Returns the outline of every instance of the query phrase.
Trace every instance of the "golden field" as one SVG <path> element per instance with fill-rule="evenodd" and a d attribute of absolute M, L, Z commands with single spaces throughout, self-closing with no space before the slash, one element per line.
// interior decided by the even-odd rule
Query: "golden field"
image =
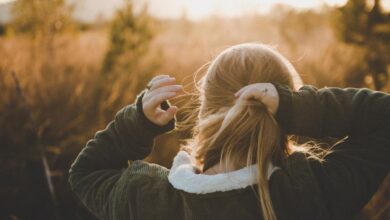
<path fill-rule="evenodd" d="M 375 88 L 373 76 L 367 71 L 364 47 L 344 42 L 339 39 L 336 32 L 332 8 L 324 8 L 321 12 L 309 11 L 298 11 L 281 6 L 268 15 L 255 14 L 235 18 L 213 17 L 195 22 L 184 18 L 173 20 L 159 20 L 151 18 L 148 22 L 152 35 L 146 49 L 141 52 L 125 51 L 117 60 L 127 68 L 113 69 L 108 72 L 102 71 L 107 54 L 112 47 L 110 22 L 90 24 L 83 28 L 75 26 L 60 32 L 44 32 L 34 37 L 11 30 L 13 25 L 6 27 L 10 30 L 0 38 L 0 157 L 0 174 L 8 180 L 1 183 L 0 194 L 1 199 L 0 206 L 6 210 L 4 216 L 12 216 L 16 219 L 32 219 L 25 216 L 40 216 L 33 211 L 43 206 L 43 213 L 49 209 L 50 193 L 43 178 L 45 168 L 40 164 L 43 154 L 48 161 L 50 177 L 52 178 L 56 196 L 56 208 L 64 219 L 93 219 L 93 217 L 80 207 L 69 194 L 66 183 L 69 166 L 88 139 L 92 138 L 96 131 L 104 128 L 120 108 L 133 102 L 135 97 L 155 74 L 169 74 L 175 77 L 190 90 L 193 85 L 193 76 L 197 69 L 212 59 L 218 52 L 231 45 L 247 42 L 255 42 L 273 45 L 292 62 L 306 84 L 311 84 L 319 87 L 330 86 Z M 179 147 L 179 141 L 184 135 L 179 132 L 159 137 L 153 153 L 148 160 L 170 167 L 172 158 Z M 390 181 L 386 180 L 382 190 L 356 219 L 380 219 L 389 213 L 388 191 Z M 380 90 L 390 91 L 390 79 Z M 390 67 L 388 62 L 386 65 L 388 77 Z M 35 173 L 32 178 L 27 177 L 31 172 Z M 69 208 L 75 212 L 66 212 Z M 32 202 L 34 197 L 39 202 Z"/>

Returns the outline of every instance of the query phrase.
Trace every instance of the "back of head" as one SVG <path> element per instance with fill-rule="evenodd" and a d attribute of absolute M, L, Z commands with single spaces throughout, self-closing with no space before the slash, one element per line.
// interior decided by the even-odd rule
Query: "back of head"
<path fill-rule="evenodd" d="M 300 83 L 299 76 L 289 62 L 277 52 L 268 46 L 257 44 L 242 44 L 228 48 L 217 56 L 211 63 L 206 73 L 200 81 L 200 105 L 197 124 L 194 129 L 194 134 L 191 145 L 193 153 L 204 171 L 221 161 L 230 163 L 237 167 L 241 167 L 256 163 L 258 168 L 258 186 L 260 203 L 265 219 L 276 219 L 272 206 L 268 186 L 267 171 L 270 163 L 277 165 L 283 162 L 287 151 L 287 138 L 281 132 L 271 112 L 269 112 L 264 104 L 257 100 L 237 101 L 235 93 L 243 87 L 255 83 L 275 83 L 284 84 L 293 88 Z"/>

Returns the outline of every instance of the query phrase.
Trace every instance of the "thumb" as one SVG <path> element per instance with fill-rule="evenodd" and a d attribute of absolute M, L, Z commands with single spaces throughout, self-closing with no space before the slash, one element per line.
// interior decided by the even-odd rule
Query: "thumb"
<path fill-rule="evenodd" d="M 178 110 L 179 109 L 175 106 L 171 106 L 162 114 L 161 119 L 162 124 L 166 125 L 169 121 L 173 119 L 176 114 Z"/>

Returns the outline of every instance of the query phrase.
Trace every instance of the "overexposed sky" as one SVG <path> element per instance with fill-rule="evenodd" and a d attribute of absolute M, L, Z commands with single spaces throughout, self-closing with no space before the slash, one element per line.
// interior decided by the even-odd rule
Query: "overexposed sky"
<path fill-rule="evenodd" d="M 333 6 L 346 4 L 347 0 L 133 0 L 135 7 L 139 8 L 146 4 L 151 15 L 161 18 L 176 18 L 181 17 L 184 13 L 190 20 L 199 20 L 212 15 L 231 16 L 229 17 L 242 15 L 248 13 L 254 13 L 258 12 L 263 13 L 269 12 L 275 4 L 285 4 L 298 9 L 303 9 L 318 8 L 325 4 Z M 75 5 L 75 17 L 82 20 L 90 21 L 94 20 L 99 15 L 108 18 L 113 15 L 116 9 L 120 8 L 123 4 L 125 0 L 66 0 Z M 382 5 L 386 10 L 390 10 L 390 0 L 382 0 Z M 12 1 L 14 0 L 0 0 L 0 4 L 3 3 Z M 372 2 L 375 0 L 369 0 Z"/>
<path fill-rule="evenodd" d="M 177 18 L 181 16 L 185 13 L 188 18 L 192 20 L 199 20 L 208 16 L 216 14 L 226 16 L 238 16 L 246 13 L 255 12 L 267 12 L 276 4 L 280 3 L 289 5 L 300 9 L 317 8 L 324 4 L 333 5 L 343 5 L 348 0 L 133 0 L 135 6 L 141 7 L 142 5 L 146 4 L 151 15 L 161 18 Z M 100 13 L 106 17 L 111 16 L 114 11 L 123 4 L 124 0 L 69 0 L 77 3 L 76 12 L 76 16 L 83 19 L 93 19 L 92 15 L 96 16 Z"/>
<path fill-rule="evenodd" d="M 285 4 L 300 9 L 320 8 L 321 6 L 325 4 L 333 6 L 337 5 L 338 6 L 345 4 L 348 0 L 133 0 L 134 4 L 139 7 L 146 4 L 151 15 L 161 18 L 176 18 L 180 17 L 185 13 L 188 18 L 192 20 L 199 20 L 208 16 L 216 14 L 224 16 L 238 16 L 243 14 L 256 12 L 265 13 L 271 10 L 275 4 Z M 107 17 L 111 16 L 115 10 L 123 4 L 124 0 L 68 0 L 70 1 L 77 2 L 76 15 L 78 18 L 85 19 L 94 19 L 99 13 Z M 382 5 L 386 10 L 390 10 L 390 0 L 382 0 Z M 89 16 L 96 16 L 94 17 L 88 17 Z M 369 0 L 373 2 L 375 0 Z"/>
<path fill-rule="evenodd" d="M 15 0 L 0 0 L 0 4 L 5 3 L 11 2 Z"/>
<path fill-rule="evenodd" d="M 275 4 L 282 3 L 301 9 L 318 7 L 325 3 L 325 2 L 332 5 L 337 4 L 342 4 L 346 2 L 346 0 L 146 0 L 143 2 L 148 2 L 149 8 L 152 13 L 157 15 L 166 17 L 175 16 L 179 16 L 185 12 L 190 19 L 199 19 L 212 14 L 216 14 L 228 16 L 235 16 L 250 12 L 268 12 Z"/>

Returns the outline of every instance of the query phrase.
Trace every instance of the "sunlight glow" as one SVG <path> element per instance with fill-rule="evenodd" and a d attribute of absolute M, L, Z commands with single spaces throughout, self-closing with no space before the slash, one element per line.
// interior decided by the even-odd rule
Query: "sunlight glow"
<path fill-rule="evenodd" d="M 3 4 L 15 1 L 16 0 L 0 0 L 0 4 Z"/>
<path fill-rule="evenodd" d="M 185 16 L 191 20 L 200 20 L 213 15 L 229 17 L 244 15 L 250 13 L 269 13 L 276 4 L 283 4 L 298 9 L 317 9 L 324 5 L 335 6 L 340 6 L 346 3 L 348 0 L 132 0 L 136 9 L 142 8 L 146 4 L 150 14 L 156 17 L 166 19 L 173 19 Z M 125 0 L 67 0 L 68 2 L 75 3 L 76 8 L 75 12 L 75 16 L 83 20 L 94 20 L 98 15 L 102 15 L 107 18 L 111 17 L 115 10 L 121 7 L 124 1 Z M 382 6 L 388 11 L 390 7 L 390 0 L 382 0 Z"/>
<path fill-rule="evenodd" d="M 147 4 L 151 14 L 158 17 L 171 18 L 175 18 L 185 14 L 190 20 L 198 20 L 211 15 L 217 15 L 230 17 L 234 16 L 238 16 L 249 13 L 267 13 L 277 4 L 283 4 L 299 9 L 305 9 L 318 8 L 325 4 L 332 6 L 345 4 L 347 0 L 244 0 L 240 1 L 234 0 L 144 0 L 137 2 L 142 2 Z"/>

